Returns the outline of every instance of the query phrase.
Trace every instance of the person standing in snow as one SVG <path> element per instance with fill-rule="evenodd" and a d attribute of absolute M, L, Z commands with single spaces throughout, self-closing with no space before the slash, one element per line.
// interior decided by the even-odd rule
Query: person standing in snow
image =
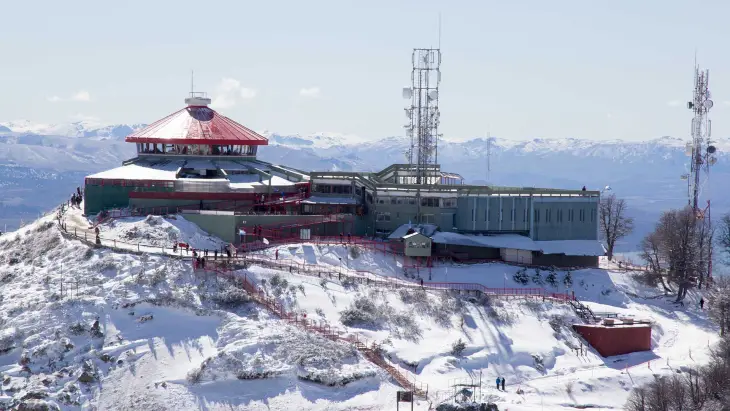
<path fill-rule="evenodd" d="M 500 388 L 501 378 L 499 377 L 497 377 L 496 382 L 497 390 L 501 389 Z"/>
<path fill-rule="evenodd" d="M 704 298 L 702 297 L 700 301 L 700 307 L 702 311 L 704 308 Z"/>
<path fill-rule="evenodd" d="M 501 383 L 502 391 L 505 391 L 505 379 L 503 376 L 501 379 Z"/>
<path fill-rule="evenodd" d="M 275 259 L 278 260 L 279 253 L 277 248 L 275 251 Z"/>

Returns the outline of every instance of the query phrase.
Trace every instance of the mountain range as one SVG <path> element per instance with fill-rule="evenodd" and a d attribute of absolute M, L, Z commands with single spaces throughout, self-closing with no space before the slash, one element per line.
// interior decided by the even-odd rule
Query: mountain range
<path fill-rule="evenodd" d="M 627 200 L 637 223 L 637 231 L 622 245 L 623 249 L 633 249 L 643 235 L 650 230 L 662 210 L 687 205 L 687 184 L 679 176 L 688 172 L 684 138 L 662 137 L 643 141 L 595 141 L 576 138 L 517 140 L 497 138 L 476 138 L 464 141 L 441 140 L 439 144 L 438 160 L 443 170 L 461 174 L 467 183 L 538 187 L 606 189 Z M 45 125 L 24 121 L 0 122 L 0 209 L 0 222 L 12 227 L 20 222 L 63 201 L 77 186 L 81 186 L 85 175 L 121 165 L 122 161 L 134 156 L 134 145 L 124 143 L 124 137 L 144 124 L 102 125 L 84 121 L 67 124 Z M 355 136 L 332 133 L 319 133 L 311 135 L 286 135 L 264 131 L 270 145 L 258 151 L 260 159 L 305 170 L 375 171 L 393 163 L 403 163 L 409 139 L 396 136 L 364 141 Z M 715 143 L 718 161 L 712 169 L 712 178 L 701 186 L 703 199 L 712 194 L 713 214 L 717 216 L 730 210 L 730 193 L 722 188 L 730 173 L 728 165 L 730 139 L 718 139 Z"/>

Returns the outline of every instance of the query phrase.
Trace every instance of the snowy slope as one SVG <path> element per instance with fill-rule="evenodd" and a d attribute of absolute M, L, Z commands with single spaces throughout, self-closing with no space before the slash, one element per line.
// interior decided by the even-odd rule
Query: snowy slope
<path fill-rule="evenodd" d="M 328 341 L 271 316 L 223 278 L 192 272 L 188 261 L 151 254 L 117 253 L 63 238 L 49 216 L 0 238 L 0 362 L 0 404 L 47 401 L 69 411 L 91 406 L 100 409 L 173 410 L 201 409 L 220 410 L 392 410 L 397 384 L 350 345 Z M 580 356 L 573 349 L 581 344 L 569 327 L 577 318 L 567 306 L 553 302 L 488 299 L 428 291 L 382 289 L 347 280 L 296 275 L 253 266 L 238 273 L 252 278 L 291 310 L 381 343 L 388 362 L 419 383 L 428 384 L 431 401 L 451 399 L 454 383 L 482 379 L 485 385 L 474 394 L 510 410 L 563 410 L 581 406 L 621 409 L 632 386 L 653 379 L 653 373 L 667 373 L 705 361 L 708 344 L 714 343 L 716 332 L 693 302 L 700 296 L 692 294 L 686 308 L 676 307 L 654 289 L 638 286 L 629 276 L 606 268 L 574 271 L 572 291 L 595 310 L 627 314 L 654 321 L 653 351 L 603 359 L 591 350 Z M 279 248 L 279 258 L 323 267 L 349 275 L 363 275 L 363 270 L 404 280 L 427 273 L 404 272 L 397 258 L 365 250 L 305 244 Z M 105 238 L 167 242 L 186 239 L 200 248 L 219 244 L 219 240 L 205 235 L 198 227 L 182 219 L 152 218 L 119 220 L 101 227 Z M 436 266 L 430 273 L 433 281 L 476 282 L 492 287 L 521 287 L 511 279 L 517 268 L 497 263 L 472 266 Z M 506 392 L 491 387 L 497 375 L 507 378 Z M 452 353 L 453 343 L 464 341 L 464 352 Z M 415 409 L 428 410 L 426 401 L 418 401 Z M 91 327 L 98 316 L 98 333 Z M 260 254 L 275 256 L 273 248 Z"/>

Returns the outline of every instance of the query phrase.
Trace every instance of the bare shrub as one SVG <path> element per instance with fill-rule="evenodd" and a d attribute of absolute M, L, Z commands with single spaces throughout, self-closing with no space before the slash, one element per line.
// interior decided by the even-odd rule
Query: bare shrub
<path fill-rule="evenodd" d="M 466 345 L 464 341 L 460 338 L 457 341 L 452 344 L 452 347 L 451 354 L 455 356 L 461 356 L 466 347 Z"/>
<path fill-rule="evenodd" d="M 244 291 L 235 287 L 230 287 L 210 296 L 210 300 L 219 306 L 225 308 L 234 308 L 247 303 L 251 301 L 250 296 Z"/>

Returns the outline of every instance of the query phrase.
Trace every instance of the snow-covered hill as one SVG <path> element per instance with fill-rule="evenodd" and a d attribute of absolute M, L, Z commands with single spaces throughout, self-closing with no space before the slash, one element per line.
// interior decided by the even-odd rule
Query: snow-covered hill
<path fill-rule="evenodd" d="M 398 385 L 350 344 L 328 340 L 274 317 L 222 276 L 192 271 L 189 260 L 160 255 L 95 248 L 61 235 L 51 214 L 15 232 L 0 236 L 0 408 L 27 403 L 47 409 L 162 410 L 395 410 L 394 400 Z M 655 289 L 639 286 L 629 275 L 607 269 L 574 270 L 572 291 L 595 311 L 626 314 L 654 321 L 652 351 L 602 359 L 590 348 L 584 355 L 574 351 L 580 342 L 569 328 L 578 319 L 566 304 L 538 301 L 502 300 L 431 291 L 382 288 L 346 279 L 364 268 L 382 276 L 402 276 L 403 269 L 394 257 L 359 249 L 305 244 L 278 248 L 278 259 L 313 264 L 346 274 L 344 278 L 304 276 L 253 266 L 235 273 L 250 277 L 288 308 L 322 324 L 328 324 L 381 343 L 385 360 L 419 383 L 428 384 L 431 402 L 451 401 L 456 383 L 483 380 L 483 388 L 472 392 L 477 399 L 494 401 L 504 410 L 566 410 L 586 407 L 621 409 L 632 387 L 706 361 L 708 346 L 716 340 L 716 331 L 696 305 L 699 295 L 691 293 L 684 308 L 674 305 Z M 113 237 L 120 241 L 169 242 L 183 239 L 200 248 L 216 243 L 187 221 L 155 218 L 119 220 L 101 227 L 106 242 Z M 493 287 L 523 287 L 511 280 L 516 268 L 499 264 L 469 266 L 445 265 L 432 269 L 433 281 L 477 282 Z M 492 388 L 496 376 L 506 377 L 506 391 Z M 430 405 L 420 400 L 414 409 L 425 411 Z M 464 349 L 453 349 L 460 339 Z"/>

